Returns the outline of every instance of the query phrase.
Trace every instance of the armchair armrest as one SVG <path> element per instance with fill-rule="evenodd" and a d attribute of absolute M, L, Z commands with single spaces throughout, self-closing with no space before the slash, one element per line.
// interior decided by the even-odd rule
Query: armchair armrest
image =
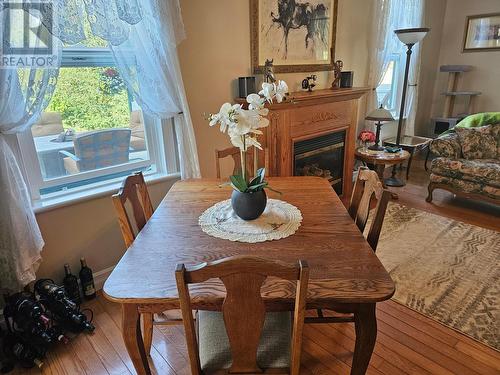
<path fill-rule="evenodd" d="M 66 157 L 70 157 L 72 159 L 76 162 L 79 162 L 80 160 L 81 159 L 77 157 L 73 154 L 69 152 L 64 150 L 60 150 L 59 152 L 62 156 Z"/>
<path fill-rule="evenodd" d="M 462 153 L 461 146 L 456 133 L 450 133 L 439 137 L 431 142 L 430 147 L 431 152 L 438 156 L 456 159 L 460 158 Z"/>

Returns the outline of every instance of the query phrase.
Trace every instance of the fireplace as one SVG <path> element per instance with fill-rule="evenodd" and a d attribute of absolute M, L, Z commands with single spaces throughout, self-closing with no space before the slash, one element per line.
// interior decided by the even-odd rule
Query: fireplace
<path fill-rule="evenodd" d="M 346 131 L 338 131 L 332 133 L 300 141 L 294 143 L 294 175 L 299 176 L 316 176 L 326 178 L 330 183 L 337 194 L 342 195 L 343 185 L 344 154 Z"/>

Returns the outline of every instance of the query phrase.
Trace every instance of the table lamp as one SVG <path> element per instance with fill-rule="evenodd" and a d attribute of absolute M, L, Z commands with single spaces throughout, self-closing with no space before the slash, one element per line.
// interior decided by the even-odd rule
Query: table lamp
<path fill-rule="evenodd" d="M 375 144 L 367 148 L 367 149 L 378 151 L 383 151 L 385 148 L 379 145 L 380 141 L 380 133 L 382 122 L 395 121 L 391 113 L 380 105 L 380 107 L 370 112 L 365 118 L 365 120 L 376 121 L 375 125 L 376 127 L 376 135 Z"/>
<path fill-rule="evenodd" d="M 409 69 L 412 51 L 412 47 L 423 39 L 429 31 L 429 28 L 409 28 L 405 29 L 399 29 L 394 31 L 399 40 L 407 46 L 405 71 L 399 116 L 396 140 L 396 146 L 400 146 L 402 126 L 403 122 L 407 88 L 408 82 Z M 391 177 L 385 180 L 386 185 L 396 187 L 400 187 L 405 185 L 406 183 L 396 177 L 396 164 L 393 168 Z"/>

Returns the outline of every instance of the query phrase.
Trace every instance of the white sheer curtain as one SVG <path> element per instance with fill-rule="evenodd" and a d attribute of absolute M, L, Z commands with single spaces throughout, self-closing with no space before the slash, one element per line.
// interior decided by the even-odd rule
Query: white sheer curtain
<path fill-rule="evenodd" d="M 375 90 L 381 83 L 385 72 L 391 59 L 395 54 L 401 56 L 401 63 L 397 64 L 398 74 L 400 78 L 397 95 L 398 103 L 401 95 L 402 78 L 404 74 L 404 64 L 407 48 L 394 34 L 394 30 L 403 28 L 422 27 L 425 0 L 376 0 L 372 30 L 371 52 L 369 78 L 369 84 L 372 90 L 367 107 L 367 113 L 379 105 Z M 405 105 L 406 128 L 403 134 L 413 135 L 415 115 L 418 100 L 417 93 L 417 87 L 420 63 L 420 44 L 413 46 L 409 75 L 409 85 Z M 396 107 L 399 112 L 399 103 Z"/>
<path fill-rule="evenodd" d="M 0 69 L 0 218 L 0 290 L 7 291 L 16 291 L 35 279 L 35 273 L 41 260 L 40 252 L 45 245 L 32 209 L 30 196 L 17 161 L 6 139 L 6 135 L 19 133 L 27 130 L 38 117 L 49 101 L 54 89 L 59 69 Z"/>
<path fill-rule="evenodd" d="M 136 25 L 131 27 L 128 40 L 116 46 L 111 46 L 118 68 L 128 87 L 134 94 L 141 108 L 148 114 L 163 119 L 174 118 L 178 147 L 182 178 L 189 178 L 200 177 L 199 165 L 194 132 L 181 74 L 177 51 L 177 45 L 185 37 L 178 0 L 150 0 L 141 3 L 143 20 Z"/>
<path fill-rule="evenodd" d="M 370 54 L 369 67 L 368 84 L 371 90 L 368 96 L 366 114 L 379 106 L 376 89 L 381 83 L 385 72 L 388 66 L 391 54 L 389 46 L 390 39 L 387 34 L 391 33 L 389 20 L 392 0 L 375 0 L 374 5 L 374 11 L 371 29 Z"/>

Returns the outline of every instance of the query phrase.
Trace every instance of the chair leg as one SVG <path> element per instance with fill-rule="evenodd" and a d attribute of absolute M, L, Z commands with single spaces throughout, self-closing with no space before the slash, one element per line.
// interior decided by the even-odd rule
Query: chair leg
<path fill-rule="evenodd" d="M 428 166 L 427 166 L 429 158 L 431 152 L 430 150 L 430 146 L 428 146 L 428 147 L 425 160 L 424 166 L 426 173 L 428 170 Z"/>
<path fill-rule="evenodd" d="M 406 179 L 408 180 L 413 157 L 414 155 L 414 150 L 413 148 L 410 152 L 410 156 L 408 160 L 406 174 Z"/>
<path fill-rule="evenodd" d="M 154 314 L 150 313 L 144 313 L 142 314 L 143 320 L 143 339 L 145 351 L 148 356 L 150 355 L 151 348 L 152 344 L 153 326 L 153 318 Z"/>
<path fill-rule="evenodd" d="M 432 203 L 433 195 L 434 186 L 432 182 L 430 182 L 428 186 L 428 195 L 426 199 L 426 202 L 430 203 L 431 201 Z"/>
<path fill-rule="evenodd" d="M 317 309 L 317 313 L 318 317 L 322 318 L 324 317 L 322 309 Z"/>

